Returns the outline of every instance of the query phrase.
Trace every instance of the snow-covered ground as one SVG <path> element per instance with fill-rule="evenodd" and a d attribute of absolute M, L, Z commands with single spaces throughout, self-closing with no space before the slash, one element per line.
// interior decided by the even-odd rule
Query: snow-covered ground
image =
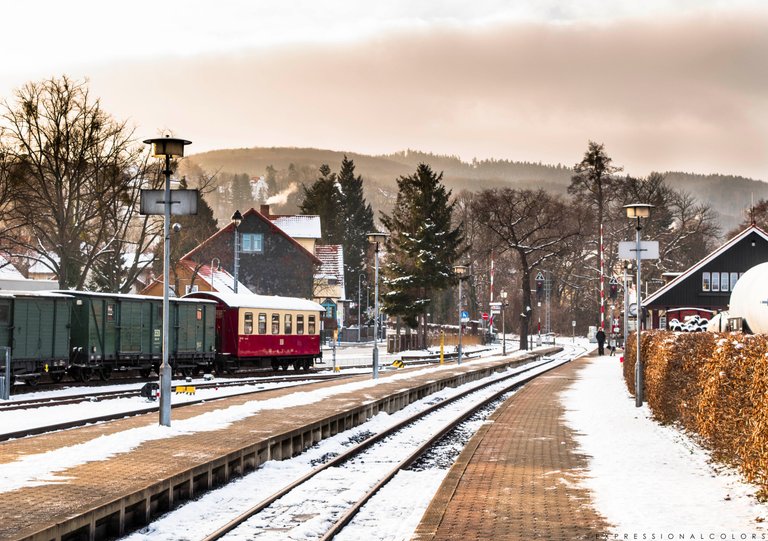
<path fill-rule="evenodd" d="M 768 519 L 768 505 L 760 503 L 755 499 L 756 487 L 744 482 L 738 472 L 712 462 L 708 452 L 674 427 L 660 425 L 653 420 L 648 405 L 637 408 L 624 383 L 619 356 L 596 357 L 580 371 L 578 380 L 560 397 L 566 411 L 565 421 L 575 432 L 581 450 L 590 457 L 588 469 L 581 482 L 593 492 L 596 509 L 615 527 L 611 539 L 715 539 L 719 540 L 768 539 L 768 528 L 761 521 Z"/>

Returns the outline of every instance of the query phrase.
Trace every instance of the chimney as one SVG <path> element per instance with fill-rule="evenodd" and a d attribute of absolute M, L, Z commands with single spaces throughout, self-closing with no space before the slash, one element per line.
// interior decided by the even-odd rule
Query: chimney
<path fill-rule="evenodd" d="M 270 205 L 266 204 L 262 204 L 260 207 L 260 213 L 264 216 L 269 219 L 270 217 Z"/>

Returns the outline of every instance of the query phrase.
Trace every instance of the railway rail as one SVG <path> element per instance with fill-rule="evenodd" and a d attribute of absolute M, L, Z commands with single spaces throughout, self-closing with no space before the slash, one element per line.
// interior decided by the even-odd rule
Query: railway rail
<path fill-rule="evenodd" d="M 56 397 L 0 402 L 0 413 L 17 410 L 24 410 L 62 406 L 86 402 L 97 402 L 122 398 L 133 398 L 141 396 L 141 389 L 124 389 L 118 390 Z M 158 405 L 154 403 L 143 407 L 95 417 L 70 420 L 65 422 L 30 428 L 18 431 L 0 433 L 0 441 L 25 437 L 97 423 L 154 412 L 158 410 Z M 267 383 L 294 383 L 298 386 L 324 381 L 348 378 L 354 374 L 311 374 L 311 375 L 284 377 L 265 380 L 261 378 L 257 379 L 199 383 L 194 385 L 197 389 L 206 389 L 263 385 Z M 204 402 L 269 391 L 274 388 L 258 388 L 211 398 L 193 399 L 172 404 L 172 408 L 176 409 Z M 176 392 L 176 386 L 171 391 Z"/>
<path fill-rule="evenodd" d="M 278 534 L 282 538 L 289 538 L 289 531 L 306 521 L 308 517 L 313 517 L 313 526 L 306 531 L 315 531 L 319 525 L 330 525 L 318 539 L 332 539 L 348 525 L 367 502 L 398 473 L 407 468 L 470 416 L 535 378 L 569 361 L 570 357 L 566 360 L 557 358 L 524 367 L 474 385 L 469 389 L 420 411 L 386 430 L 367 438 L 342 454 L 315 468 L 300 478 L 271 495 L 204 538 L 205 541 L 227 539 L 229 535 L 245 534 L 247 538 L 258 538 L 266 532 Z M 430 416 L 436 415 L 461 400 L 470 403 L 457 414 L 451 414 L 448 419 L 439 421 L 442 425 L 425 441 L 409 446 L 407 432 Z M 349 476 L 344 486 L 354 487 L 367 482 L 364 493 L 350 503 L 348 494 L 340 498 L 345 501 L 346 509 L 339 509 L 339 498 L 324 493 L 322 478 L 330 475 L 337 479 Z M 379 455 L 373 458 L 376 449 L 384 444 L 389 454 L 398 456 L 390 462 L 387 471 L 378 471 L 383 461 Z M 493 386 L 489 394 L 479 399 L 476 395 Z M 291 502 L 303 502 L 299 506 Z M 245 527 L 248 532 L 240 532 Z"/>

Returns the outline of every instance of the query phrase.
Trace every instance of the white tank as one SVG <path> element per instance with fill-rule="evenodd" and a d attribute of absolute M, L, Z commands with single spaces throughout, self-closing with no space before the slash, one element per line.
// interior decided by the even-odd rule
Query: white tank
<path fill-rule="evenodd" d="M 768 334 L 768 263 L 762 263 L 751 268 L 741 276 L 731 292 L 730 303 L 728 312 L 730 318 L 740 317 L 744 319 L 753 333 L 760 334 Z"/>

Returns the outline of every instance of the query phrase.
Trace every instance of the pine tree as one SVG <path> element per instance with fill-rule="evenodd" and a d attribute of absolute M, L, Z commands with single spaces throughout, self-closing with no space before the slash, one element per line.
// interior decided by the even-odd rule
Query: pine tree
<path fill-rule="evenodd" d="M 382 214 L 382 222 L 391 234 L 387 244 L 387 261 L 384 266 L 384 284 L 388 290 L 384 297 L 384 305 L 387 313 L 401 316 L 410 327 L 417 327 L 419 314 L 426 322 L 426 314 L 434 292 L 446 288 L 456 281 L 451 268 L 460 255 L 459 248 L 463 238 L 462 226 L 453 227 L 452 218 L 455 202 L 450 202 L 451 192 L 442 185 L 442 173 L 436 175 L 428 165 L 420 163 L 414 175 L 400 177 L 397 181 L 399 189 L 395 206 L 391 215 Z M 425 340 L 427 331 L 425 326 L 422 332 Z"/>
<path fill-rule="evenodd" d="M 357 299 L 359 282 L 358 277 L 366 268 L 366 254 L 368 246 L 367 233 L 373 231 L 374 227 L 373 211 L 371 205 L 366 202 L 363 191 L 363 180 L 361 176 L 355 176 L 355 163 L 344 156 L 338 178 L 341 195 L 341 206 L 340 210 L 342 239 L 344 255 L 344 263 L 345 281 L 348 298 Z"/>
<path fill-rule="evenodd" d="M 310 186 L 303 185 L 303 200 L 299 207 L 302 215 L 318 215 L 321 221 L 322 233 L 322 238 L 325 244 L 341 244 L 343 239 L 342 232 L 342 204 L 336 174 L 331 172 L 330 167 L 324 163 L 320 168 L 320 177 Z"/>

